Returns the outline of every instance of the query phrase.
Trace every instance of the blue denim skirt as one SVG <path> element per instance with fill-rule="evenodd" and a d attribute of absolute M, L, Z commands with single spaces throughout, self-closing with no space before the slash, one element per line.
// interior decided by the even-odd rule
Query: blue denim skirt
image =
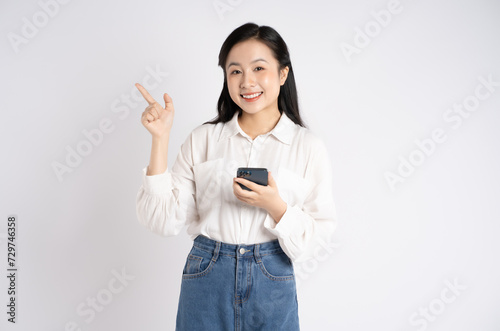
<path fill-rule="evenodd" d="M 251 330 L 274 331 L 278 330 L 295 331 L 299 330 L 298 304 L 294 269 L 292 262 L 280 246 L 278 240 L 249 245 L 239 244 L 230 244 L 214 240 L 199 234 L 195 239 L 184 266 L 176 321 L 176 331 L 242 331 Z"/>

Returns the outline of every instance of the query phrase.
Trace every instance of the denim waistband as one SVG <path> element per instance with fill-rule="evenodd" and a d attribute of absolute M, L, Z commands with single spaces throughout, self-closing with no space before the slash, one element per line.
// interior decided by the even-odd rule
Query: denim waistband
<path fill-rule="evenodd" d="M 212 252 L 216 252 L 218 254 L 222 254 L 237 257 L 244 257 L 259 256 L 271 254 L 284 253 L 277 239 L 266 242 L 255 244 L 231 244 L 211 239 L 205 236 L 200 234 L 193 240 L 193 245 L 199 248 Z"/>

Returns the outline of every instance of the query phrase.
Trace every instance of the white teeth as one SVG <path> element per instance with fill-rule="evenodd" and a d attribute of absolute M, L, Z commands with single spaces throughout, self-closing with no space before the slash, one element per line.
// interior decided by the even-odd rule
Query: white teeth
<path fill-rule="evenodd" d="M 254 98 L 262 94 L 264 92 L 258 92 L 260 93 L 256 93 L 249 95 L 242 95 L 243 98 L 249 99 Z"/>

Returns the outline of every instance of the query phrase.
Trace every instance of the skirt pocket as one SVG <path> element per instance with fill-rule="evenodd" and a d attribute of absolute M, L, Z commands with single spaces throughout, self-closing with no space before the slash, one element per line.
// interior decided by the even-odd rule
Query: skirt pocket
<path fill-rule="evenodd" d="M 183 269 L 182 278 L 184 279 L 197 278 L 205 276 L 210 272 L 212 268 L 214 263 L 212 259 L 213 253 L 202 249 L 195 246 L 193 246 L 190 251 L 188 255 Z"/>
<path fill-rule="evenodd" d="M 283 252 L 280 253 L 261 256 L 261 260 L 259 264 L 260 268 L 264 275 L 272 280 L 279 281 L 294 280 L 294 272 L 293 265 L 289 257 Z"/>

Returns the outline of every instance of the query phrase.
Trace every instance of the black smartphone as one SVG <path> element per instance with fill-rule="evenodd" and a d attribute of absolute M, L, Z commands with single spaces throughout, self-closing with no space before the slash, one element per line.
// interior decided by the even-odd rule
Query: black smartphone
<path fill-rule="evenodd" d="M 237 169 L 237 177 L 241 177 L 251 181 L 260 185 L 267 186 L 268 184 L 268 172 L 266 168 L 246 168 L 242 167 Z M 240 183 L 238 183 L 242 189 L 250 191 L 252 190 Z"/>

